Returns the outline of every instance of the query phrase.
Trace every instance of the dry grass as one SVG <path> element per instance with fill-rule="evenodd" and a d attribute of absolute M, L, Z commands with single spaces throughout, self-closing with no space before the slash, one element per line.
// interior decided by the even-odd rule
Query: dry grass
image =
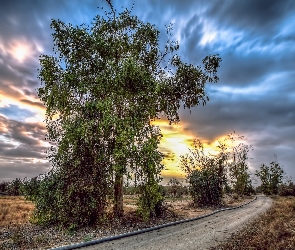
<path fill-rule="evenodd" d="M 23 224 L 28 222 L 31 214 L 34 208 L 34 205 L 30 202 L 25 200 L 24 197 L 16 196 L 5 196 L 1 197 L 0 195 L 0 227 L 1 227 L 13 224 Z"/>
<path fill-rule="evenodd" d="M 271 209 L 261 216 L 249 224 L 246 228 L 235 234 L 232 237 L 229 241 L 213 249 L 218 250 L 227 249 L 225 250 L 240 249 L 265 249 L 269 250 L 282 249 L 286 250 L 289 249 L 295 249 L 295 197 L 274 197 L 274 204 Z"/>
<path fill-rule="evenodd" d="M 15 225 L 24 224 L 29 222 L 30 216 L 34 210 L 34 206 L 32 202 L 26 201 L 24 197 L 20 196 L 0 196 L 0 227 L 14 224 Z M 165 201 L 172 206 L 176 211 L 180 210 L 185 206 L 185 215 L 181 214 L 185 217 L 190 218 L 194 216 L 194 215 L 187 214 L 187 211 L 194 209 L 189 206 L 189 204 L 191 201 L 190 197 L 186 197 L 182 198 L 166 198 Z M 136 204 L 138 200 L 138 195 L 124 195 L 124 210 L 127 212 L 135 212 L 137 207 Z M 227 204 L 233 205 L 237 205 L 245 201 L 237 201 L 233 204 L 229 204 L 232 202 L 227 202 Z M 207 212 L 207 210 L 204 210 L 203 213 Z M 182 207 L 179 207 L 179 202 Z"/>

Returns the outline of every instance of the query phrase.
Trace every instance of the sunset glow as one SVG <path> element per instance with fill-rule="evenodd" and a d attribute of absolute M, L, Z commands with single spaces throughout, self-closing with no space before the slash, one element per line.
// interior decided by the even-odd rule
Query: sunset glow
<path fill-rule="evenodd" d="M 163 136 L 160 143 L 159 148 L 160 150 L 165 156 L 162 163 L 165 165 L 165 169 L 162 172 L 163 177 L 169 178 L 173 177 L 184 178 L 185 174 L 180 167 L 180 157 L 188 153 L 189 153 L 189 149 L 193 149 L 193 143 L 195 139 L 198 139 L 198 135 L 194 135 L 190 133 L 185 133 L 183 126 L 181 122 L 176 125 L 169 125 L 169 122 L 166 120 L 158 120 L 152 122 L 153 125 L 161 127 L 160 128 Z M 207 155 L 211 154 L 214 155 L 218 153 L 217 145 L 218 146 L 220 141 L 224 141 L 227 137 L 226 135 L 220 137 L 210 144 L 206 141 L 202 141 L 204 147 L 204 151 Z"/>
<path fill-rule="evenodd" d="M 12 54 L 14 58 L 16 58 L 19 62 L 23 62 L 28 55 L 29 51 L 29 50 L 28 46 L 21 44 L 17 44 L 16 47 L 15 45 L 11 51 Z"/>

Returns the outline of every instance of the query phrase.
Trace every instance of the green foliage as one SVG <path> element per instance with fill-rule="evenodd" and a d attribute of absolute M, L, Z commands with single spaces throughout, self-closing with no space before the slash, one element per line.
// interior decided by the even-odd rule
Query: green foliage
<path fill-rule="evenodd" d="M 41 180 L 39 177 L 33 177 L 35 178 L 27 179 L 25 177 L 24 181 L 23 179 L 22 192 L 26 198 L 27 199 L 32 201 L 38 196 L 39 192 L 39 188 Z"/>
<path fill-rule="evenodd" d="M 255 188 L 253 187 L 252 182 L 250 178 L 248 178 L 245 186 L 243 190 L 243 195 L 249 195 L 247 196 L 251 195 L 256 194 Z"/>
<path fill-rule="evenodd" d="M 187 109 L 209 100 L 205 90 L 205 82 L 215 82 L 219 79 L 216 74 L 221 60 L 218 56 L 207 56 L 203 61 L 203 67 L 183 63 L 176 52 L 179 48 L 178 42 L 168 40 L 163 51 L 159 46 L 159 31 L 152 25 L 141 21 L 127 10 L 118 15 L 96 16 L 91 27 L 84 25 L 75 27 L 58 20 L 52 20 L 51 27 L 54 31 L 53 35 L 55 56 L 41 55 L 39 77 L 43 86 L 38 91 L 38 95 L 46 107 L 47 138 L 52 145 L 48 157 L 52 164 L 52 171 L 42 182 L 38 196 L 34 198 L 37 210 L 35 216 L 37 222 L 53 222 L 68 226 L 75 225 L 80 226 L 96 223 L 103 219 L 106 212 L 107 197 L 113 192 L 115 214 L 121 216 L 123 208 L 123 177 L 131 178 L 135 177 L 141 192 L 139 207 L 140 214 L 146 218 L 152 216 L 161 205 L 162 197 L 159 190 L 160 173 L 163 168 L 161 162 L 163 155 L 157 150 L 161 134 L 156 126 L 151 125 L 150 121 L 158 118 L 160 114 L 166 115 L 170 123 L 179 121 L 178 109 L 182 103 Z M 167 28 L 168 35 L 172 29 Z"/>
<path fill-rule="evenodd" d="M 227 181 L 226 176 L 226 165 L 227 155 L 224 151 L 224 145 L 220 144 L 220 153 L 216 155 L 211 155 L 207 156 L 204 151 L 203 145 L 200 140 L 194 140 L 194 148 L 187 154 L 181 157 L 180 165 L 182 169 L 186 172 L 188 181 L 190 186 L 190 194 L 192 198 L 195 205 L 200 206 L 216 206 L 221 205 L 223 190 L 226 185 Z"/>
<path fill-rule="evenodd" d="M 3 195 L 16 196 L 24 195 L 24 181 L 19 178 L 17 178 L 9 182 L 4 182 L 0 183 L 0 193 L 5 194 Z"/>
<path fill-rule="evenodd" d="M 284 171 L 282 167 L 276 162 L 271 162 L 269 167 L 263 163 L 259 170 L 256 170 L 256 171 L 255 175 L 259 177 L 261 181 L 261 191 L 265 194 L 269 195 L 274 194 L 278 194 L 279 186 L 282 182 L 282 180 L 284 176 Z"/>
<path fill-rule="evenodd" d="M 139 188 L 141 195 L 138 202 L 138 212 L 145 220 L 151 217 L 159 214 L 162 206 L 163 198 L 161 194 L 161 189 L 159 184 L 162 179 L 161 174 L 161 170 L 163 169 L 163 165 L 160 163 L 164 155 L 157 150 L 161 137 L 160 130 L 157 128 L 150 128 L 149 131 L 152 137 L 147 140 L 142 142 L 138 142 L 138 147 L 141 149 L 137 159 L 137 166 L 141 166 L 137 172 L 137 176 L 139 184 Z"/>
<path fill-rule="evenodd" d="M 161 189 L 159 184 L 155 182 L 149 182 L 144 185 L 140 186 L 141 196 L 140 195 L 137 205 L 138 203 L 138 213 L 143 219 L 147 220 L 152 217 L 156 216 L 160 216 L 162 214 L 162 210 L 163 204 L 164 199 L 161 194 Z"/>
<path fill-rule="evenodd" d="M 58 192 L 60 183 L 58 176 L 52 171 L 48 173 L 43 175 L 42 176 L 38 188 L 37 192 L 33 193 L 27 193 L 25 197 L 32 201 L 36 204 L 33 216 L 30 220 L 39 224 L 43 224 L 52 223 L 56 222 L 59 215 L 58 210 Z"/>
<path fill-rule="evenodd" d="M 68 228 L 69 230 L 73 230 L 82 225 L 91 225 L 98 222 L 103 219 L 103 215 L 101 213 L 107 205 L 106 200 L 98 195 L 104 192 L 100 192 L 100 187 L 96 189 L 94 187 L 95 183 L 91 185 L 85 183 L 84 180 L 74 179 L 74 175 L 67 174 L 55 171 L 50 171 L 49 173 L 45 174 L 40 182 L 38 190 L 36 194 L 30 196 L 31 200 L 35 202 L 36 208 L 33 215 L 32 222 L 39 224 L 46 224 L 57 223 Z M 74 207 L 69 204 L 75 204 L 75 207 Z M 95 190 L 99 190 L 96 194 Z"/>

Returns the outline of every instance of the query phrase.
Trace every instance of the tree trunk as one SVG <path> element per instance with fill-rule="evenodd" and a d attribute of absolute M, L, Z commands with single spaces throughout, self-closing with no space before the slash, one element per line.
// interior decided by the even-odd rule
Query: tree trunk
<path fill-rule="evenodd" d="M 115 204 L 114 205 L 113 212 L 115 217 L 122 217 L 124 212 L 123 207 L 123 175 L 117 173 L 115 177 L 114 192 L 114 200 Z"/>

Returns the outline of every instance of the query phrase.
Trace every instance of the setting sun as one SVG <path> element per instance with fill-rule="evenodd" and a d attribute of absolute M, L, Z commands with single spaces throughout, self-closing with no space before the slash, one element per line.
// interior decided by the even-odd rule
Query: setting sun
<path fill-rule="evenodd" d="M 23 62 L 24 60 L 27 56 L 29 51 L 28 47 L 25 45 L 19 45 L 21 44 L 17 45 L 12 49 L 12 53 L 13 57 L 17 59 L 19 62 Z"/>

